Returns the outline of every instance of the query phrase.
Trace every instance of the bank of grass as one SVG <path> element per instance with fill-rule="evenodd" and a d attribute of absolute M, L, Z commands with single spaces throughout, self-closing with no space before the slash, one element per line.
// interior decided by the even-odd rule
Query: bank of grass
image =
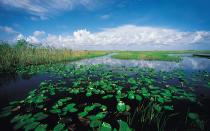
<path fill-rule="evenodd" d="M 183 50 L 181 51 L 121 51 L 116 54 L 112 56 L 113 58 L 122 59 L 135 59 L 139 60 L 137 59 L 146 60 L 153 60 L 170 61 L 180 61 L 181 59 L 181 57 L 177 56 L 167 55 L 170 54 L 196 54 L 203 53 L 201 54 L 210 53 L 210 50 L 203 51 L 193 50 Z"/>
<path fill-rule="evenodd" d="M 57 49 L 49 48 L 33 47 L 29 45 L 24 41 L 20 41 L 14 46 L 12 46 L 7 43 L 3 42 L 0 43 L 0 73 L 6 73 L 13 72 L 15 71 L 17 67 L 24 66 L 34 65 L 47 64 L 51 64 L 61 62 L 65 62 L 77 60 L 85 58 L 89 58 L 93 57 L 100 56 L 107 54 L 109 52 L 103 51 L 75 51 L 67 49 Z"/>

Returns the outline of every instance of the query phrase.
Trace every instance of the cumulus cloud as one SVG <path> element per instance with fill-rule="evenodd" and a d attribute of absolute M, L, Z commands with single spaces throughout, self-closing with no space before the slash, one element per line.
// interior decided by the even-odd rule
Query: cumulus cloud
<path fill-rule="evenodd" d="M 19 32 L 15 31 L 12 27 L 4 26 L 0 26 L 0 30 L 3 32 L 10 34 L 15 34 Z"/>
<path fill-rule="evenodd" d="M 48 16 L 53 13 L 57 13 L 59 11 L 71 10 L 77 7 L 82 6 L 82 7 L 87 9 L 94 8 L 96 3 L 99 1 L 97 0 L 44 0 L 46 1 L 40 0 L 0 0 L 0 4 L 4 5 L 7 7 L 18 8 L 24 10 L 29 13 L 33 15 L 37 16 L 41 19 L 47 19 Z M 34 17 L 31 17 L 32 20 L 36 20 L 37 18 L 33 16 Z"/>
<path fill-rule="evenodd" d="M 33 36 L 37 37 L 41 37 L 45 35 L 45 32 L 43 31 L 34 31 Z"/>
<path fill-rule="evenodd" d="M 23 34 L 19 34 L 16 38 L 17 40 L 20 39 L 24 39 L 28 42 L 34 44 L 40 44 L 45 41 L 46 37 L 45 35 L 47 34 L 43 31 L 37 31 L 39 30 L 35 31 L 34 31 L 32 35 L 28 36 L 27 37 L 22 35 Z"/>
<path fill-rule="evenodd" d="M 27 41 L 34 43 L 44 43 L 44 45 L 51 46 L 58 48 L 62 48 L 85 49 L 129 49 L 133 47 L 138 50 L 144 49 L 146 47 L 153 49 L 157 49 L 157 47 L 171 47 L 172 50 L 174 46 L 186 46 L 196 44 L 207 43 L 209 47 L 210 36 L 210 32 L 206 31 L 185 32 L 173 29 L 164 28 L 150 27 L 131 25 L 126 25 L 113 28 L 107 28 L 100 30 L 102 31 L 92 33 L 85 29 L 80 30 L 76 31 L 69 35 L 57 35 L 47 34 L 43 31 L 35 31 L 32 36 L 26 37 Z"/>

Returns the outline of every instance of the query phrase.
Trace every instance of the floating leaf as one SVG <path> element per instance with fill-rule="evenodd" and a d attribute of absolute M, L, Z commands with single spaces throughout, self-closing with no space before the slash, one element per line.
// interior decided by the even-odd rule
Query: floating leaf
<path fill-rule="evenodd" d="M 41 124 L 35 128 L 35 131 L 46 131 L 47 129 L 47 124 Z"/>
<path fill-rule="evenodd" d="M 110 124 L 105 122 L 103 122 L 100 128 L 100 131 L 112 131 L 112 128 Z"/>
<path fill-rule="evenodd" d="M 160 97 L 158 97 L 157 100 L 158 102 L 163 103 L 164 103 L 164 98 Z"/>
<path fill-rule="evenodd" d="M 90 123 L 90 127 L 95 128 L 100 126 L 101 125 L 101 121 L 99 120 L 92 120 Z"/>
<path fill-rule="evenodd" d="M 92 94 L 92 92 L 87 92 L 86 95 L 88 97 L 90 97 Z"/>
<path fill-rule="evenodd" d="M 64 131 L 65 129 L 64 130 L 65 124 L 61 123 L 57 124 L 54 128 L 53 131 Z M 65 130 L 67 131 L 67 129 Z"/>
<path fill-rule="evenodd" d="M 117 110 L 120 112 L 122 112 L 126 110 L 126 106 L 124 102 L 120 101 L 119 101 L 117 105 Z"/>
<path fill-rule="evenodd" d="M 136 95 L 136 101 L 137 99 L 140 103 L 142 100 L 142 96 L 138 95 Z"/>
<path fill-rule="evenodd" d="M 96 116 L 96 119 L 103 119 L 106 115 L 106 113 L 105 112 L 101 112 L 97 114 L 96 114 L 95 118 Z"/>
<path fill-rule="evenodd" d="M 174 106 L 166 106 L 168 105 L 162 107 L 166 110 L 174 110 L 173 107 Z"/>
<path fill-rule="evenodd" d="M 64 109 L 64 111 L 72 112 L 76 112 L 77 110 L 77 109 L 73 107 L 77 104 L 73 103 L 72 104 L 68 104 Z"/>
<path fill-rule="evenodd" d="M 104 96 L 103 95 L 102 99 L 108 99 L 113 97 L 113 95 L 111 94 L 108 95 Z"/>
<path fill-rule="evenodd" d="M 210 89 L 210 82 L 208 82 L 208 86 Z"/>
<path fill-rule="evenodd" d="M 107 109 L 107 106 L 103 105 L 99 108 L 102 109 L 104 111 L 108 110 Z"/>
<path fill-rule="evenodd" d="M 24 127 L 25 131 L 27 131 L 35 129 L 40 123 L 38 122 L 33 122 L 29 124 L 28 124 L 25 126 Z"/>
<path fill-rule="evenodd" d="M 89 113 L 85 112 L 81 112 L 77 115 L 79 115 L 79 117 L 83 117 L 87 115 Z"/>
<path fill-rule="evenodd" d="M 199 115 L 196 113 L 194 113 L 190 112 L 189 114 L 188 112 L 188 117 L 193 120 L 195 120 L 199 119 Z"/>
<path fill-rule="evenodd" d="M 53 109 L 49 111 L 52 113 L 55 114 L 60 114 L 62 111 L 59 109 Z"/>
<path fill-rule="evenodd" d="M 132 131 L 126 122 L 122 121 L 123 120 L 118 120 L 119 126 L 119 131 Z"/>
<path fill-rule="evenodd" d="M 126 105 L 126 111 L 129 111 L 131 108 L 129 105 Z"/>
<path fill-rule="evenodd" d="M 96 106 L 94 105 L 90 106 L 86 106 L 84 109 L 84 111 L 88 112 L 93 110 Z"/>
<path fill-rule="evenodd" d="M 129 92 L 128 93 L 128 99 L 133 100 L 135 97 L 134 93 L 131 91 Z"/>
<path fill-rule="evenodd" d="M 159 112 L 161 111 L 162 107 L 159 105 L 154 105 L 154 109 Z"/>
<path fill-rule="evenodd" d="M 48 115 L 43 113 L 44 112 L 38 112 L 40 113 L 36 113 L 33 117 L 36 119 L 34 120 L 39 120 L 37 121 L 45 119 L 49 116 Z"/>

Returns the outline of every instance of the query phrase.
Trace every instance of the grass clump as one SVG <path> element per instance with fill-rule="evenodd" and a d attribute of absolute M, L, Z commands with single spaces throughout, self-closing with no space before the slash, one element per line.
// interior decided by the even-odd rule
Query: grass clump
<path fill-rule="evenodd" d="M 84 58 L 89 58 L 104 55 L 108 53 L 104 51 L 75 51 L 68 49 L 59 49 L 49 48 L 39 47 L 35 47 L 31 45 L 24 40 L 19 40 L 16 44 L 12 46 L 6 42 L 1 42 L 0 45 L 0 73 L 10 72 L 14 72 L 15 71 L 17 67 L 24 66 L 34 65 L 49 64 L 60 62 L 64 62 L 76 60 Z"/>
<path fill-rule="evenodd" d="M 148 60 L 155 60 L 170 61 L 177 61 L 181 60 L 181 58 L 177 56 L 170 56 L 165 53 L 159 52 L 147 51 L 149 52 L 145 51 L 141 51 L 143 52 L 137 51 L 128 51 L 126 52 L 120 52 L 117 54 L 112 56 L 113 58 L 122 59 L 135 59 L 139 60 L 137 59 Z"/>
<path fill-rule="evenodd" d="M 167 54 L 194 54 L 201 53 L 206 54 L 210 53 L 210 51 L 209 50 L 205 51 L 189 50 L 184 50 L 182 51 L 126 51 L 118 52 L 118 54 L 112 56 L 113 58 L 122 59 L 135 59 L 140 60 L 138 59 L 145 60 L 153 60 L 170 61 L 180 61 L 181 59 L 181 57 L 177 56 L 172 56 Z"/>

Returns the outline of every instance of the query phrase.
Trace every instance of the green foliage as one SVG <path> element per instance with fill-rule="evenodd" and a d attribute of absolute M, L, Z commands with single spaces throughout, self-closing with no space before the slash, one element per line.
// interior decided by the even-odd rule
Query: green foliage
<path fill-rule="evenodd" d="M 2 108 L 0 117 L 14 118 L 10 121 L 14 125 L 14 129 L 24 130 L 35 130 L 39 131 L 50 130 L 60 130 L 73 129 L 79 126 L 84 126 L 88 129 L 108 131 L 112 129 L 111 125 L 118 120 L 120 130 L 131 130 L 132 124 L 137 123 L 144 130 L 150 129 L 151 126 L 158 130 L 165 130 L 166 120 L 177 118 L 181 118 L 183 116 L 183 112 L 176 112 L 177 107 L 174 101 L 178 102 L 183 100 L 194 105 L 198 104 L 197 96 L 194 94 L 194 90 L 190 89 L 185 90 L 185 88 L 194 87 L 193 82 L 184 83 L 184 88 L 180 87 L 181 83 L 189 79 L 186 78 L 182 71 L 177 70 L 169 72 L 155 71 L 151 69 L 134 67 L 130 68 L 126 67 L 118 67 L 116 72 L 104 65 L 79 66 L 73 65 L 59 65 L 46 66 L 34 66 L 20 71 L 32 73 L 49 72 L 60 79 L 58 80 L 50 80 L 41 82 L 38 88 L 32 90 L 24 100 L 10 102 L 8 107 Z M 195 113 L 190 112 L 187 117 L 186 126 L 196 125 L 196 128 L 203 129 L 205 123 L 202 117 Z M 205 74 L 195 75 L 196 81 L 203 81 L 205 88 L 210 76 L 206 72 Z M 170 81 L 172 77 L 177 83 L 175 84 Z M 204 78 L 206 79 L 199 79 L 199 77 Z M 53 117 L 53 121 L 49 120 Z M 118 130 L 115 128 L 112 130 Z"/>
<path fill-rule="evenodd" d="M 200 121 L 199 114 L 193 112 L 189 112 L 188 115 L 189 119 L 196 125 L 198 129 L 203 130 L 204 130 L 204 123 L 201 119 Z"/>
<path fill-rule="evenodd" d="M 187 51 L 183 50 L 184 51 L 125 51 L 117 52 L 119 53 L 112 56 L 113 58 L 122 59 L 138 59 L 149 60 L 153 60 L 170 61 L 180 61 L 181 59 L 180 57 L 176 56 L 170 56 L 167 54 L 176 54 L 193 53 L 210 53 L 209 49 L 208 51 L 204 51 L 188 50 L 190 51 L 186 50 Z"/>
<path fill-rule="evenodd" d="M 120 101 L 119 101 L 117 105 L 117 110 L 120 112 L 124 112 L 126 110 L 126 106 L 124 102 Z"/>
<path fill-rule="evenodd" d="M 42 124 L 38 125 L 35 129 L 35 131 L 47 131 L 47 124 Z"/>
<path fill-rule="evenodd" d="M 105 122 L 103 122 L 100 128 L 100 131 L 112 131 L 112 128 L 110 124 Z"/>
<path fill-rule="evenodd" d="M 65 129 L 65 124 L 61 123 L 59 123 L 54 127 L 53 131 L 67 131 L 69 130 Z"/>
<path fill-rule="evenodd" d="M 132 131 L 130 127 L 129 127 L 127 123 L 121 120 L 118 120 L 119 126 L 119 131 Z"/>
<path fill-rule="evenodd" d="M 77 60 L 85 58 L 89 58 L 93 57 L 100 56 L 107 54 L 109 52 L 103 51 L 73 51 L 70 49 L 57 49 L 51 48 L 37 47 L 33 46 L 29 43 L 24 40 L 18 40 L 15 46 L 12 46 L 5 42 L 0 42 L 0 73 L 6 73 L 10 72 L 13 73 L 15 72 L 17 68 L 29 66 L 34 65 L 50 64 L 55 63 L 69 61 Z"/>
<path fill-rule="evenodd" d="M 47 118 L 49 116 L 41 112 L 38 113 L 34 114 L 36 115 L 29 114 L 19 115 L 19 114 L 14 117 L 11 121 L 11 123 L 15 123 L 14 128 L 15 130 L 19 129 L 23 127 L 26 131 L 31 130 L 36 128 L 40 123 L 39 121 L 40 121 Z"/>

